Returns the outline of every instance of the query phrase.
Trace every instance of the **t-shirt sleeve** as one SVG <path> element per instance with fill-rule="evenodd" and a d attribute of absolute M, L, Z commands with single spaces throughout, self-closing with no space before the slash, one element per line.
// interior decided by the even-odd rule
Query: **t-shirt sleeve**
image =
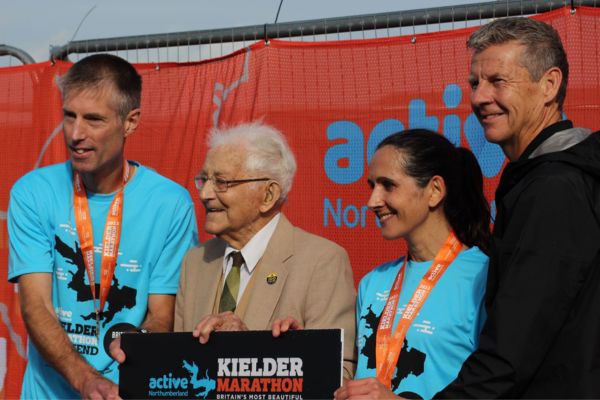
<path fill-rule="evenodd" d="M 175 294 L 177 290 L 181 265 L 185 254 L 192 247 L 198 244 L 198 235 L 193 203 L 189 195 L 186 191 L 184 195 L 180 196 L 179 201 L 173 202 L 172 217 L 165 243 L 156 265 L 152 273 L 150 280 L 150 294 Z"/>
<path fill-rule="evenodd" d="M 8 214 L 9 252 L 9 261 L 8 280 L 15 283 L 18 277 L 26 273 L 46 272 L 51 273 L 53 269 L 53 237 L 47 233 L 42 222 L 43 218 L 40 214 L 40 202 L 29 189 L 22 178 L 11 189 Z"/>

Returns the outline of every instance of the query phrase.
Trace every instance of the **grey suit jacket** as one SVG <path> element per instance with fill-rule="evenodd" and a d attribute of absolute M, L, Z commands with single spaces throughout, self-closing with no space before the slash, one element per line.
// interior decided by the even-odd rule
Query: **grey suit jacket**
<path fill-rule="evenodd" d="M 355 339 L 355 303 L 356 293 L 349 258 L 345 250 L 333 242 L 293 226 L 282 213 L 279 222 L 263 256 L 253 272 L 254 285 L 248 287 L 252 292 L 243 294 L 249 299 L 243 319 L 249 330 L 270 330 L 274 319 L 292 316 L 309 329 L 328 328 L 344 328 L 344 375 L 349 378 L 353 374 L 356 360 Z M 189 250 L 183 262 L 175 309 L 175 331 L 192 331 L 201 318 L 212 313 L 223 272 L 223 260 L 226 243 L 217 237 Z M 278 277 L 274 284 L 267 283 L 266 276 L 274 272 Z"/>

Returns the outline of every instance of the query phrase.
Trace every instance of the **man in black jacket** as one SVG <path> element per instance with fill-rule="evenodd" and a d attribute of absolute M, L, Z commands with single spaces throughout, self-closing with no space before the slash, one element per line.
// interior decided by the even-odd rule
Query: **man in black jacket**
<path fill-rule="evenodd" d="M 526 18 L 504 18 L 492 22 L 473 33 L 467 44 L 473 51 L 470 78 L 472 108 L 482 124 L 487 140 L 500 145 L 510 162 L 504 170 L 496 194 L 497 216 L 495 221 L 486 300 L 488 319 L 481 334 L 479 348 L 467 359 L 457 379 L 436 396 L 445 398 L 548 397 L 571 398 L 600 397 L 600 132 L 592 134 L 588 129 L 574 128 L 571 122 L 561 117 L 568 79 L 568 61 L 557 32 L 545 23 Z"/>

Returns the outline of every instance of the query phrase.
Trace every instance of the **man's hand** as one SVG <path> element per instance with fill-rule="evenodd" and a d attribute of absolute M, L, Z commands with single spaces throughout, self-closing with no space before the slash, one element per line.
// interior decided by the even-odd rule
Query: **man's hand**
<path fill-rule="evenodd" d="M 288 317 L 282 320 L 281 319 L 277 319 L 273 322 L 272 327 L 272 333 L 273 337 L 279 337 L 283 333 L 287 332 L 289 330 L 299 330 L 303 329 L 303 325 L 298 321 L 289 315 Z"/>
<path fill-rule="evenodd" d="M 126 356 L 120 345 L 121 338 L 120 336 L 116 338 L 110 343 L 109 350 L 110 356 L 120 364 L 121 364 L 125 361 L 126 357 Z"/>
<path fill-rule="evenodd" d="M 120 399 L 118 392 L 118 387 L 116 384 L 97 373 L 91 373 L 89 374 L 84 374 L 81 381 L 76 388 L 83 399 L 101 400 L 108 399 L 106 400 Z"/>
<path fill-rule="evenodd" d="M 236 315 L 230 311 L 224 313 L 208 315 L 203 318 L 196 326 L 193 331 L 193 336 L 199 338 L 199 342 L 203 344 L 207 343 L 211 332 L 216 331 L 244 331 L 248 329 L 244 322 Z"/>
<path fill-rule="evenodd" d="M 151 294 L 149 296 L 148 309 L 146 317 L 141 326 L 149 331 L 156 332 L 168 332 L 172 331 L 173 325 L 173 321 L 174 305 L 175 299 L 173 295 L 165 295 Z M 109 355 L 121 365 L 126 359 L 126 353 L 120 347 L 121 337 L 119 336 L 110 343 L 109 350 Z M 139 332 L 139 329 L 136 329 L 135 331 Z"/>
<path fill-rule="evenodd" d="M 336 400 L 357 399 L 400 399 L 401 397 L 397 396 L 389 389 L 382 384 L 375 378 L 367 378 L 363 379 L 351 380 L 345 381 L 344 385 L 334 392 L 334 397 Z"/>

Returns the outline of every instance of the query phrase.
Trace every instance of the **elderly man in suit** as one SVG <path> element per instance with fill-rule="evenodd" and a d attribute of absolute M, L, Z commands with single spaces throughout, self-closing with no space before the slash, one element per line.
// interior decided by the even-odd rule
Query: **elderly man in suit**
<path fill-rule="evenodd" d="M 195 180 L 205 211 L 205 230 L 216 237 L 189 251 L 184 259 L 176 301 L 175 331 L 192 331 L 204 344 L 212 331 L 229 330 L 263 330 L 272 328 L 275 335 L 290 328 L 344 328 L 344 375 L 351 378 L 355 361 L 355 318 L 354 314 L 355 292 L 349 258 L 344 249 L 330 241 L 306 232 L 292 225 L 281 211 L 290 190 L 296 169 L 295 158 L 282 134 L 275 129 L 262 123 L 250 123 L 223 130 L 213 130 L 209 143 L 209 150 L 202 170 Z"/>

